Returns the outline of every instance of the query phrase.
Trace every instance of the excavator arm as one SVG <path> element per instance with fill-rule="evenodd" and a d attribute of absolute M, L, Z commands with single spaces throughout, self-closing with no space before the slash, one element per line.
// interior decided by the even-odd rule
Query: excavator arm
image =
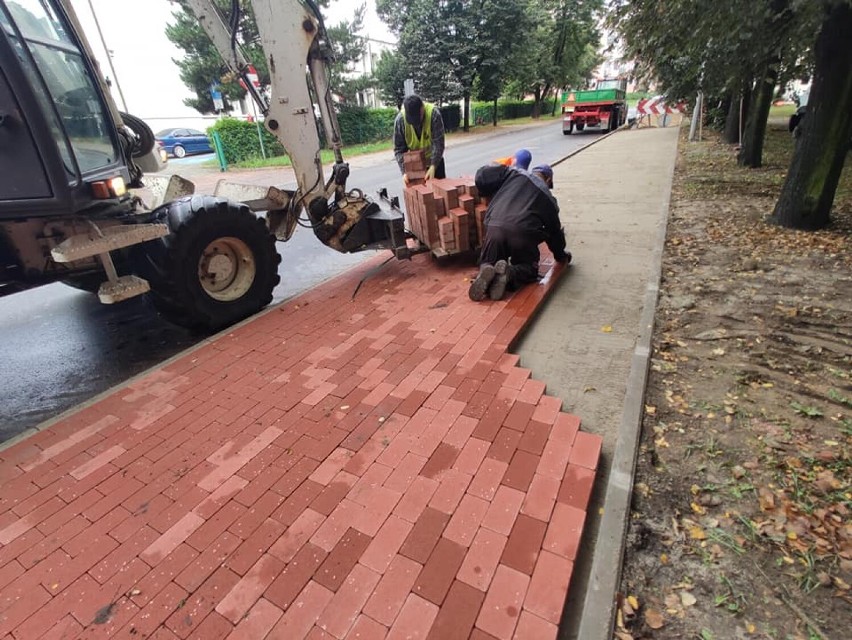
<path fill-rule="evenodd" d="M 399 211 L 384 212 L 358 190 L 346 191 L 349 168 L 342 158 L 340 133 L 328 80 L 328 65 L 331 49 L 321 15 L 313 0 L 231 0 L 231 15 L 223 16 L 211 0 L 186 0 L 188 5 L 232 72 L 241 76 L 264 116 L 264 126 L 279 140 L 291 159 L 298 186 L 285 207 L 268 216 L 273 231 L 281 238 L 305 209 L 315 233 L 322 242 L 339 251 L 348 252 L 373 244 L 387 234 L 382 230 Z M 270 73 L 270 96 L 269 100 L 248 81 L 248 60 L 239 47 L 232 25 L 238 25 L 242 4 L 248 2 L 252 7 L 259 30 L 260 41 Z M 323 125 L 334 152 L 335 161 L 330 177 L 325 177 L 320 155 L 321 143 L 316 121 L 311 89 L 317 100 Z M 405 242 L 396 236 L 387 245 L 399 253 Z M 371 224 L 364 219 L 371 216 L 384 222 Z M 393 235 L 400 236 L 401 219 L 398 227 Z"/>

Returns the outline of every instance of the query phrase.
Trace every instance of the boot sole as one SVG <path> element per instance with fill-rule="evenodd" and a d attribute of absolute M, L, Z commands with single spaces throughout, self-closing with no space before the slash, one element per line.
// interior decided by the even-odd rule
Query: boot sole
<path fill-rule="evenodd" d="M 469 298 L 473 301 L 480 301 L 484 299 L 489 288 L 495 276 L 495 268 L 491 265 L 484 265 L 477 276 L 471 284 L 469 290 Z"/>
<path fill-rule="evenodd" d="M 502 260 L 496 263 L 494 267 L 496 274 L 491 284 L 488 292 L 491 300 L 496 301 L 501 300 L 505 294 L 508 282 L 508 277 L 507 273 L 508 269 L 508 264 L 506 261 Z"/>

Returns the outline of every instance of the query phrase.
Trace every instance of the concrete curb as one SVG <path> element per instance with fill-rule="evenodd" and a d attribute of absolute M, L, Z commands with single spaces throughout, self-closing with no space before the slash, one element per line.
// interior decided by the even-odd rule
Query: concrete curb
<path fill-rule="evenodd" d="M 628 128 L 626 124 L 614 130 L 600 136 L 594 140 L 573 151 L 564 157 L 552 163 L 551 166 L 556 166 L 562 163 L 586 149 L 602 141 L 619 132 Z"/>
<path fill-rule="evenodd" d="M 583 640 L 611 640 L 615 624 L 617 601 L 631 505 L 635 466 L 639 447 L 644 409 L 644 397 L 650 363 L 655 314 L 659 295 L 663 254 L 667 231 L 671 194 L 670 188 L 662 204 L 656 244 L 652 258 L 651 276 L 647 284 L 640 321 L 640 333 L 633 353 L 617 440 L 604 500 L 604 509 L 600 524 L 577 637 Z M 672 166 L 672 181 L 676 162 Z"/>

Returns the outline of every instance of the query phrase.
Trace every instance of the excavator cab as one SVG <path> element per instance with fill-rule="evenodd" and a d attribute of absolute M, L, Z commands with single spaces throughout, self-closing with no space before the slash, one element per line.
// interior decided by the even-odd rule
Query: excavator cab
<path fill-rule="evenodd" d="M 259 311 L 272 300 L 272 291 L 279 281 L 276 239 L 287 241 L 303 215 L 318 240 L 340 252 L 390 248 L 399 259 L 410 256 L 401 213 L 396 206 L 382 207 L 357 189 L 346 189 L 348 166 L 343 162 L 339 132 L 327 82 L 327 40 L 321 16 L 313 0 L 284 0 L 253 5 L 264 32 L 263 48 L 274 61 L 271 105 L 260 99 L 267 129 L 281 141 L 293 161 L 298 185 L 295 191 L 220 183 L 212 196 L 195 195 L 193 184 L 176 176 L 153 176 L 161 167 L 153 134 L 143 121 L 117 110 L 69 0 L 0 0 L 0 295 L 56 281 L 98 294 L 102 303 L 115 303 L 148 292 L 160 313 L 174 323 L 205 330 L 220 329 Z M 212 0 L 186 0 L 224 59 L 237 72 L 245 75 L 247 65 L 229 29 Z M 336 162 L 330 178 L 324 176 L 311 94 L 304 78 L 308 66 L 326 130 L 331 132 Z M 240 2 L 233 2 L 232 10 L 239 19 Z M 148 199 L 131 189 L 146 187 Z"/>
<path fill-rule="evenodd" d="M 128 209 L 127 187 L 133 182 L 136 168 L 128 165 L 128 147 L 134 144 L 111 112 L 90 59 L 60 5 L 37 0 L 0 0 L 0 218 L 65 214 L 83 214 L 95 204 L 102 215 L 107 209 Z"/>

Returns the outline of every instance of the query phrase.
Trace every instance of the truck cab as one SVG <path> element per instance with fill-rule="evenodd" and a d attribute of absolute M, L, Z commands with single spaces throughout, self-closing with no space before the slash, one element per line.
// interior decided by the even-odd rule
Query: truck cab
<path fill-rule="evenodd" d="M 612 131 L 626 122 L 627 116 L 626 89 L 626 79 L 605 79 L 598 81 L 593 89 L 583 90 L 569 90 L 564 93 L 562 109 L 563 119 L 563 135 L 570 135 L 575 130 L 582 131 L 587 127 L 599 127 L 604 131 Z"/>

